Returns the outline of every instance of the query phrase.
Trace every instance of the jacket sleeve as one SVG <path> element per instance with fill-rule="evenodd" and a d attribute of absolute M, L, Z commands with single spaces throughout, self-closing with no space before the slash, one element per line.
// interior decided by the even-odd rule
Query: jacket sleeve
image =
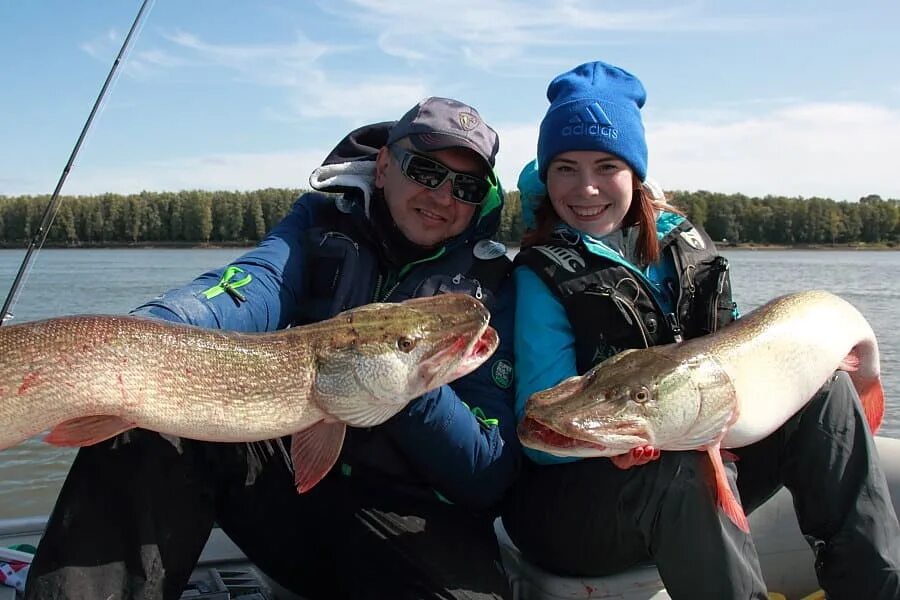
<path fill-rule="evenodd" d="M 578 375 L 575 348 L 575 336 L 564 307 L 534 272 L 526 267 L 517 267 L 513 273 L 518 301 L 515 322 L 515 369 L 517 374 L 515 390 L 515 410 L 518 423 L 524 418 L 526 402 L 532 394 L 552 387 L 571 376 Z M 525 455 L 538 464 L 552 464 L 577 461 L 577 458 L 559 457 L 540 451 L 524 447 Z"/>
<path fill-rule="evenodd" d="M 450 384 L 436 389 L 416 399 L 383 426 L 407 458 L 438 492 L 451 501 L 474 510 L 487 510 L 495 507 L 517 474 L 521 456 L 513 407 L 513 367 L 512 332 L 515 309 L 515 298 L 511 280 L 507 279 L 499 291 L 496 304 L 492 309 L 490 323 L 498 332 L 500 345 L 492 357 L 472 373 Z"/>
<path fill-rule="evenodd" d="M 297 200 L 290 211 L 267 235 L 256 247 L 226 266 L 204 273 L 186 285 L 171 290 L 135 309 L 131 313 L 206 327 L 249 332 L 270 331 L 283 328 L 292 322 L 305 289 L 306 258 L 303 251 L 304 233 L 313 221 L 316 211 L 322 208 L 323 197 L 307 193 Z"/>

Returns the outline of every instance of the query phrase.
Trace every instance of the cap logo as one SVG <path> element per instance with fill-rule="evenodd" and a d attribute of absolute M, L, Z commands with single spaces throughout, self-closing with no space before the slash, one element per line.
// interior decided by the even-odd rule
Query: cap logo
<path fill-rule="evenodd" d="M 463 112 L 459 114 L 458 119 L 460 125 L 462 129 L 468 131 L 474 129 L 478 125 L 479 121 L 477 117 L 471 113 Z"/>
<path fill-rule="evenodd" d="M 611 121 L 598 102 L 595 102 L 591 104 L 583 107 L 569 119 L 569 123 L 561 129 L 561 136 L 600 136 L 614 139 L 618 139 L 618 131 L 614 127 Z"/>

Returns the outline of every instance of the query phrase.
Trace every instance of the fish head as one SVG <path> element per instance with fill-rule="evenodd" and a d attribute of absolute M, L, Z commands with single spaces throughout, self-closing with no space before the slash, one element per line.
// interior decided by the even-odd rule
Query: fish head
<path fill-rule="evenodd" d="M 626 453 L 636 447 L 650 445 L 662 449 L 680 449 L 685 443 L 689 446 L 710 429 L 722 432 L 722 417 L 718 412 L 705 422 L 708 404 L 719 406 L 718 398 L 728 394 L 727 376 L 708 360 L 679 360 L 654 348 L 636 350 L 627 350 L 599 364 L 582 376 L 572 377 L 549 389 L 532 395 L 526 403 L 524 419 L 518 429 L 519 438 L 525 446 L 559 456 L 586 457 L 612 456 Z"/>
<path fill-rule="evenodd" d="M 499 343 L 496 331 L 489 326 L 490 314 L 481 302 L 466 294 L 443 294 L 431 297 L 410 299 L 400 303 L 376 303 L 343 312 L 332 319 L 334 329 L 320 344 L 313 392 L 317 405 L 331 417 L 357 427 L 375 426 L 400 411 L 408 402 L 424 393 L 472 372 L 492 355 Z"/>

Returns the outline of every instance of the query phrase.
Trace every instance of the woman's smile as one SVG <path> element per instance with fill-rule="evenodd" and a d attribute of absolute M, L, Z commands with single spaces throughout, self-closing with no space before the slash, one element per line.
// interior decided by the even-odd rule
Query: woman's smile
<path fill-rule="evenodd" d="M 573 214 L 580 220 L 594 220 L 601 217 L 606 212 L 610 205 L 594 206 L 579 206 L 569 205 L 568 207 Z"/>

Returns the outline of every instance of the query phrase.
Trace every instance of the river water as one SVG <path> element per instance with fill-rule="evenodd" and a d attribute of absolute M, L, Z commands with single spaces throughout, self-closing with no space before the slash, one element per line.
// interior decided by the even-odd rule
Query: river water
<path fill-rule="evenodd" d="M 900 438 L 900 331 L 896 321 L 900 319 L 900 253 L 888 251 L 775 251 L 725 250 L 731 264 L 735 298 L 744 313 L 778 295 L 806 289 L 828 289 L 855 304 L 871 323 L 879 340 L 887 405 L 885 421 L 879 435 Z M 224 249 L 134 249 L 44 250 L 39 253 L 13 312 L 15 316 L 12 323 L 68 314 L 89 313 L 121 314 L 167 289 L 185 283 L 203 271 L 227 263 L 245 250 L 238 248 Z M 0 518 L 46 514 L 51 508 L 75 451 L 55 448 L 34 439 L 0 453 Z M 24 254 L 17 250 L 0 250 L 0 301 L 5 297 Z"/>

